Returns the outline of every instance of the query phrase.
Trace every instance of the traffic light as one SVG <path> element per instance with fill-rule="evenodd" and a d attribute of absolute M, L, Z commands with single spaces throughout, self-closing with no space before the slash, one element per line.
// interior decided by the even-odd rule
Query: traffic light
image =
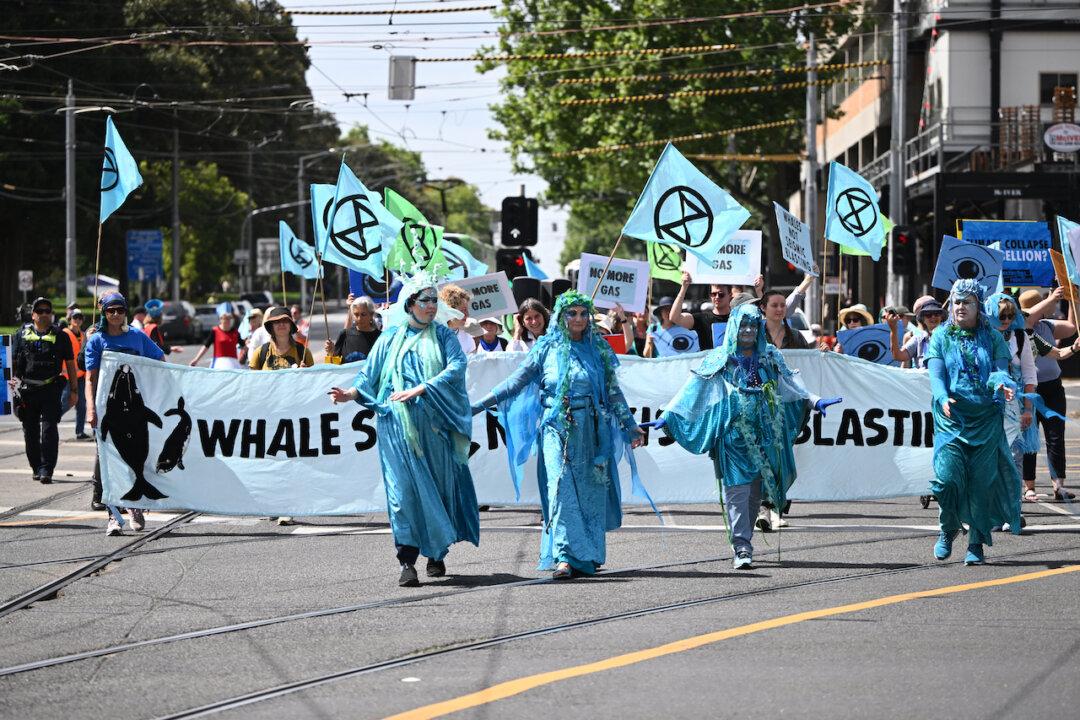
<path fill-rule="evenodd" d="M 538 201 L 534 198 L 529 198 L 521 196 L 511 196 L 503 199 L 501 209 L 501 245 L 508 247 L 530 246 L 536 244 L 538 239 Z"/>
<path fill-rule="evenodd" d="M 914 228 L 907 226 L 895 226 L 892 231 L 893 272 L 897 274 L 910 274 L 915 272 L 915 254 L 918 241 Z"/>
<path fill-rule="evenodd" d="M 514 278 L 526 276 L 527 274 L 524 258 L 524 254 L 530 252 L 525 248 L 501 248 L 496 250 L 496 271 L 501 271 L 505 273 L 508 279 L 513 280 Z"/>

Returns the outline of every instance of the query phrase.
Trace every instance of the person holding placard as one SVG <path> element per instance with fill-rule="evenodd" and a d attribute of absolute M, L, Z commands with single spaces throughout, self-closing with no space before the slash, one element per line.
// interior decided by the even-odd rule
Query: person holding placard
<path fill-rule="evenodd" d="M 445 558 L 452 543 L 467 541 L 479 545 L 479 510 L 468 462 L 472 425 L 465 383 L 467 359 L 454 332 L 443 323 L 461 315 L 440 303 L 433 276 L 422 270 L 404 282 L 398 301 L 387 313 L 384 329 L 350 389 L 334 388 L 330 391 L 334 404 L 352 400 L 376 412 L 378 447 L 392 533 L 401 570 L 398 584 L 406 588 L 420 585 L 415 565 L 421 554 L 427 558 L 426 573 L 430 578 L 446 576 Z"/>
<path fill-rule="evenodd" d="M 750 569 L 753 563 L 752 536 L 760 505 L 764 499 L 774 508 L 783 508 L 787 501 L 787 492 L 796 478 L 794 442 L 813 407 L 823 414 L 828 406 L 840 402 L 842 398 L 822 399 L 808 391 L 797 374 L 788 368 L 779 350 L 767 341 L 766 323 L 758 307 L 749 304 L 737 307 L 732 313 L 725 332 L 723 345 L 709 353 L 651 427 L 664 428 L 682 447 L 696 454 L 710 454 L 721 491 L 722 511 L 726 513 L 735 569 Z"/>
<path fill-rule="evenodd" d="M 928 295 L 917 298 L 913 307 L 915 318 L 923 333 L 917 335 L 911 332 L 901 348 L 899 340 L 899 322 L 903 319 L 899 313 L 887 312 L 884 318 L 890 329 L 891 353 L 894 359 L 900 361 L 906 368 L 925 369 L 925 356 L 933 333 L 943 321 L 944 312 L 940 303 L 933 297 Z"/>
<path fill-rule="evenodd" d="M 1020 479 L 1011 457 L 1005 433 L 1003 404 L 1015 400 L 1015 384 L 1008 374 L 1010 351 L 1001 333 L 992 326 L 982 307 L 984 288 L 974 280 L 962 279 L 955 282 L 948 302 L 952 305 L 947 322 L 932 335 L 927 355 L 931 386 L 934 423 L 934 478 L 930 487 L 939 504 L 939 537 L 934 547 L 934 556 L 939 560 L 950 558 L 954 539 L 965 524 L 969 529 L 966 565 L 979 565 L 985 562 L 984 545 L 992 545 L 991 528 L 1008 524 L 1012 533 L 1021 534 L 1020 501 Z"/>
<path fill-rule="evenodd" d="M 710 310 L 685 313 L 682 308 L 686 293 L 693 281 L 691 275 L 683 270 L 681 287 L 673 302 L 668 314 L 668 320 L 674 324 L 697 333 L 701 351 L 714 348 L 712 326 L 717 323 L 727 323 L 731 311 L 730 304 L 733 295 L 732 286 L 715 284 L 710 285 L 710 300 L 713 306 Z"/>
<path fill-rule="evenodd" d="M 551 325 L 513 375 L 472 406 L 474 414 L 498 404 L 500 421 L 505 429 L 511 472 L 517 487 L 520 483 L 520 469 L 536 445 L 538 458 L 537 473 L 543 522 L 539 569 L 552 570 L 554 579 L 567 579 L 575 573 L 591 575 L 606 562 L 606 533 L 621 526 L 622 520 L 618 462 L 625 455 L 630 462 L 635 493 L 646 496 L 630 451 L 640 445 L 643 435 L 621 391 L 615 373 L 619 361 L 591 322 L 596 309 L 588 296 L 572 290 L 560 295 L 555 305 Z"/>

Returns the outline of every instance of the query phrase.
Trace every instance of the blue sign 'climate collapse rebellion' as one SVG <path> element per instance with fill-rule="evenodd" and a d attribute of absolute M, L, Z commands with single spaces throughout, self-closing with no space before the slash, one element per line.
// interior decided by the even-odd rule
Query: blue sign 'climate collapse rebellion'
<path fill-rule="evenodd" d="M 962 240 L 985 246 L 1000 242 L 999 248 L 1005 255 L 1002 270 L 1003 285 L 1012 287 L 1019 286 L 1051 287 L 1055 277 L 1052 261 L 1049 252 L 1052 246 L 1050 229 L 1047 223 L 1027 221 L 988 221 L 962 220 Z"/>

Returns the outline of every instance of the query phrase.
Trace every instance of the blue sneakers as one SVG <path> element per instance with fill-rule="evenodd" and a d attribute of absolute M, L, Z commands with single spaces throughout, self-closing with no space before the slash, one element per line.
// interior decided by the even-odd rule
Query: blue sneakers
<path fill-rule="evenodd" d="M 733 561 L 733 568 L 737 570 L 744 569 L 752 569 L 752 553 L 747 549 L 741 548 L 736 551 Z"/>
<path fill-rule="evenodd" d="M 943 561 L 950 557 L 952 550 L 952 546 L 956 533 L 948 534 L 942 531 L 934 547 L 934 555 L 937 560 Z"/>
<path fill-rule="evenodd" d="M 967 553 L 965 557 L 965 565 L 971 566 L 984 564 L 985 560 L 983 545 L 978 543 L 973 543 L 968 545 Z"/>

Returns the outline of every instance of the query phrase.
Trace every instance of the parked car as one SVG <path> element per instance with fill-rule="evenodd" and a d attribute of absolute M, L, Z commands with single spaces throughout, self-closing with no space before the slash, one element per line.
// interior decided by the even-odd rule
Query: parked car
<path fill-rule="evenodd" d="M 272 294 L 268 291 L 259 291 L 243 293 L 240 296 L 240 301 L 246 301 L 252 306 L 264 310 L 269 307 L 276 304 Z"/>
<path fill-rule="evenodd" d="M 216 305 L 208 304 L 195 305 L 195 315 L 200 327 L 200 335 L 204 335 L 211 328 L 218 323 L 218 317 L 216 309 Z"/>
<path fill-rule="evenodd" d="M 190 343 L 197 341 L 202 331 L 201 323 L 198 322 L 194 306 L 187 301 L 173 302 L 165 302 L 163 309 L 161 328 L 168 340 L 175 343 L 181 342 Z"/>

